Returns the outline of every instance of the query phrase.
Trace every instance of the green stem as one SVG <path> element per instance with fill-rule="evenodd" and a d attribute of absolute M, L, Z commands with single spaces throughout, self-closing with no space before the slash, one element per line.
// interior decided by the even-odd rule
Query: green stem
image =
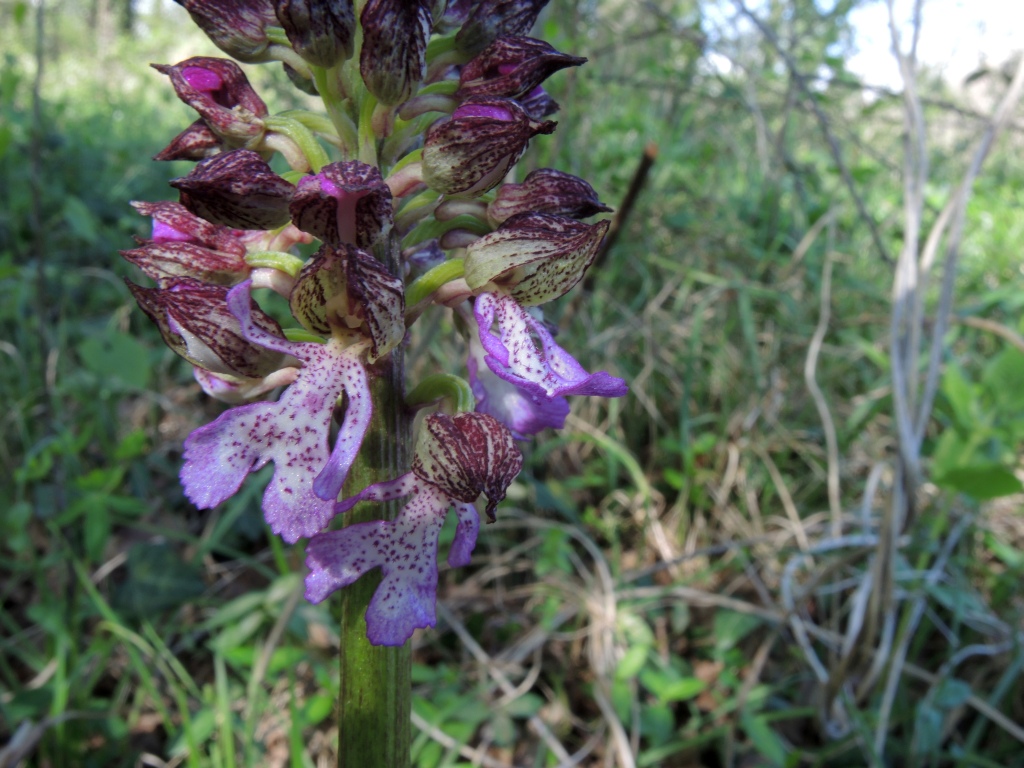
<path fill-rule="evenodd" d="M 411 721 L 411 643 L 396 648 L 371 645 L 366 636 L 365 612 L 380 581 L 379 571 L 374 571 L 343 590 L 341 597 L 340 644 L 339 744 L 338 768 L 408 768 L 410 761 Z M 411 446 L 410 422 L 403 400 L 403 360 L 400 346 L 370 368 L 373 419 L 343 490 L 345 496 L 354 495 L 370 484 L 394 478 L 407 470 Z M 401 506 L 397 501 L 385 504 L 360 504 L 345 515 L 345 525 L 380 519 L 393 519 Z M 393 236 L 386 265 L 394 274 L 400 253 Z"/>
<path fill-rule="evenodd" d="M 450 281 L 461 277 L 465 274 L 464 263 L 463 259 L 449 259 L 434 267 L 411 283 L 406 290 L 406 305 L 411 308 L 435 293 L 441 286 Z"/>

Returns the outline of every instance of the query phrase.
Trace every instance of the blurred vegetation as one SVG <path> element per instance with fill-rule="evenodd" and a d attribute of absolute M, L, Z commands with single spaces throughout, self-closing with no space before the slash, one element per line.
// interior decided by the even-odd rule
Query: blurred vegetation
<path fill-rule="evenodd" d="M 415 766 L 504 765 L 735 766 L 1024 765 L 1020 583 L 1024 565 L 1019 456 L 1024 430 L 1024 303 L 1018 244 L 1024 235 L 1021 124 L 1011 122 L 974 188 L 962 245 L 953 325 L 946 336 L 937 407 L 924 436 L 925 474 L 905 523 L 888 530 L 897 469 L 889 336 L 894 263 L 904 239 L 902 107 L 898 94 L 867 88 L 843 64 L 851 49 L 850 0 L 830 4 L 775 0 L 754 7 L 768 36 L 731 5 L 694 1 L 553 0 L 540 36 L 591 63 L 553 78 L 551 90 L 563 107 L 556 134 L 533 143 L 523 167 L 549 165 L 586 177 L 613 206 L 622 200 L 646 146 L 656 144 L 658 157 L 614 248 L 592 274 L 583 300 L 568 297 L 552 312 L 584 366 L 627 377 L 632 395 L 621 401 L 576 400 L 567 430 L 538 441 L 496 524 L 483 531 L 472 567 L 443 575 L 438 629 L 415 636 Z M 176 482 L 183 438 L 217 413 L 130 299 L 121 279 L 131 271 L 117 256 L 146 226 L 126 202 L 171 198 L 166 181 L 188 167 L 148 160 L 193 118 L 148 64 L 217 53 L 170 3 L 1 0 L 0 16 L 0 392 L 6 404 L 0 436 L 0 740 L 3 758 L 40 766 L 298 766 L 331 764 L 335 629 L 328 609 L 301 601 L 302 551 L 285 548 L 265 531 L 255 483 L 211 514 L 196 512 Z M 1007 74 L 995 67 L 956 88 L 925 72 L 920 86 L 931 136 L 925 226 L 933 222 L 963 173 L 989 107 L 1006 87 Z M 287 83 L 275 68 L 248 66 L 246 70 L 273 110 L 290 107 Z"/>

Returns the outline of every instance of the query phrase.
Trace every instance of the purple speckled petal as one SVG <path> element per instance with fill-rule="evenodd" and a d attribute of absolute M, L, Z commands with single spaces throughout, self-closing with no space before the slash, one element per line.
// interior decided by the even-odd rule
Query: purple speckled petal
<path fill-rule="evenodd" d="M 439 489 L 427 483 L 419 482 L 413 496 L 394 521 L 377 521 L 355 524 L 339 530 L 318 534 L 308 542 L 306 563 L 310 571 L 306 578 L 306 598 L 316 604 L 337 589 L 353 583 L 361 576 L 376 567 L 381 567 L 383 577 L 366 612 L 367 637 L 373 645 L 399 646 L 405 643 L 417 628 L 432 627 L 436 624 L 437 541 L 450 501 Z"/>
<path fill-rule="evenodd" d="M 314 481 L 313 490 L 320 498 L 334 502 L 340 493 L 344 482 L 360 448 L 372 417 L 371 395 L 365 370 L 359 360 L 355 359 L 352 363 L 339 371 L 347 398 L 348 404 L 344 419 L 328 463 Z"/>
<path fill-rule="evenodd" d="M 456 503 L 455 508 L 458 518 L 458 522 L 454 539 L 449 550 L 448 561 L 449 567 L 460 567 L 468 565 L 477 540 L 480 524 L 479 515 L 474 505 L 469 503 Z"/>
<path fill-rule="evenodd" d="M 341 514 L 350 510 L 358 503 L 364 501 L 375 501 L 382 502 L 389 501 L 412 494 L 419 486 L 420 480 L 410 472 L 389 481 L 385 481 L 368 486 L 358 494 L 338 502 L 334 509 L 335 514 Z"/>
<path fill-rule="evenodd" d="M 480 341 L 486 353 L 485 362 L 498 377 L 523 389 L 549 398 L 568 395 L 588 395 L 610 397 L 624 396 L 629 391 L 624 381 L 605 372 L 590 374 L 568 353 L 557 344 L 542 323 L 533 318 L 511 297 L 499 294 L 483 293 L 475 299 L 474 312 L 480 332 Z M 496 321 L 498 336 L 491 333 L 491 327 Z M 541 342 L 539 348 L 535 338 Z"/>
<path fill-rule="evenodd" d="M 476 411 L 491 415 L 508 427 L 516 439 L 526 439 L 546 428 L 561 429 L 570 410 L 567 399 L 560 396 L 550 398 L 531 390 L 524 389 L 497 376 L 485 362 L 486 354 L 477 338 L 470 338 L 470 355 L 467 361 L 469 380 L 476 402 Z"/>
<path fill-rule="evenodd" d="M 185 442 L 185 462 L 180 475 L 187 496 L 200 508 L 211 508 L 235 493 L 248 473 L 260 469 L 272 460 L 276 471 L 263 497 L 263 510 L 270 528 L 290 543 L 321 530 L 334 515 L 334 497 L 324 500 L 314 493 L 314 480 L 329 467 L 329 483 L 341 485 L 348 467 L 344 464 L 358 432 L 360 438 L 370 417 L 363 406 L 352 424 L 343 425 L 342 432 L 348 442 L 332 455 L 329 449 L 329 434 L 333 409 L 346 384 L 358 380 L 363 347 L 347 348 L 336 338 L 325 344 L 289 342 L 259 328 L 252 322 L 249 298 L 248 281 L 230 291 L 227 301 L 248 340 L 293 355 L 305 364 L 277 403 L 255 403 L 230 409 L 213 422 L 194 431 Z"/>

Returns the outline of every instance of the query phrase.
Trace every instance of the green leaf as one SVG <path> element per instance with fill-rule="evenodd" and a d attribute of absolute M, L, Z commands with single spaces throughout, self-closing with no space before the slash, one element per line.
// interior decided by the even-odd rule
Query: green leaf
<path fill-rule="evenodd" d="M 619 680 L 627 680 L 636 676 L 647 661 L 649 646 L 643 645 L 633 645 L 626 652 L 616 668 L 615 677 Z"/>
<path fill-rule="evenodd" d="M 89 336 L 79 344 L 78 351 L 85 367 L 99 377 L 105 383 L 113 389 L 145 390 L 150 381 L 149 350 L 143 343 L 126 334 L 112 330 L 100 335 Z"/>
<path fill-rule="evenodd" d="M 715 649 L 716 655 L 721 655 L 733 648 L 747 635 L 762 624 L 762 620 L 756 616 L 727 610 L 720 610 L 715 613 L 713 634 L 715 638 Z"/>
<path fill-rule="evenodd" d="M 975 388 L 967 381 L 959 367 L 953 364 L 948 364 L 942 376 L 941 391 L 950 406 L 957 424 L 961 427 L 968 428 L 976 420 L 972 414 L 973 404 L 978 399 L 978 394 Z"/>
<path fill-rule="evenodd" d="M 967 494 L 980 502 L 1020 492 L 1024 487 L 1011 470 L 998 464 L 977 464 L 953 468 L 934 478 L 936 484 Z"/>
<path fill-rule="evenodd" d="M 169 544 L 137 544 L 129 550 L 126 567 L 128 578 L 114 591 L 112 605 L 117 610 L 140 617 L 149 618 L 194 599 L 204 592 L 205 586 L 200 569 L 190 563 L 186 563 Z"/>
<path fill-rule="evenodd" d="M 944 678 L 939 684 L 934 697 L 934 706 L 940 709 L 948 710 L 959 706 L 965 702 L 972 694 L 971 686 L 964 681 L 956 678 Z"/>
<path fill-rule="evenodd" d="M 667 703 L 677 701 L 685 701 L 694 698 L 704 690 L 707 686 L 706 682 L 694 677 L 689 677 L 677 680 L 663 687 L 658 693 L 659 698 L 662 702 Z"/>
<path fill-rule="evenodd" d="M 763 715 L 752 715 L 745 711 L 741 716 L 741 724 L 754 749 L 774 766 L 785 766 L 787 750 L 784 743 L 771 727 Z"/>

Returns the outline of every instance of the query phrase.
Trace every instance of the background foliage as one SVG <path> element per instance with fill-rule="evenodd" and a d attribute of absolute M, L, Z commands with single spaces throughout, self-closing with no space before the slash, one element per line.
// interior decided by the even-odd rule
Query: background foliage
<path fill-rule="evenodd" d="M 1021 765 L 1022 701 L 1020 451 L 1024 428 L 1024 341 L 1021 334 L 1021 127 L 1012 122 L 975 187 L 961 250 L 955 320 L 946 338 L 937 408 L 925 434 L 926 474 L 907 521 L 892 532 L 889 509 L 897 464 L 888 342 L 894 262 L 904 237 L 902 112 L 898 95 L 870 88 L 845 69 L 854 0 L 827 4 L 776 0 L 754 7 L 761 30 L 733 4 L 687 1 L 552 0 L 541 37 L 591 63 L 554 79 L 552 91 L 563 106 L 556 135 L 534 142 L 520 172 L 547 164 L 586 177 L 613 206 L 623 200 L 645 148 L 656 144 L 657 158 L 613 249 L 590 276 L 583 300 L 568 298 L 554 313 L 584 365 L 627 377 L 633 391 L 624 401 L 576 401 L 568 429 L 538 442 L 497 523 L 483 533 L 472 568 L 444 576 L 438 629 L 415 636 L 416 766 Z M 261 521 L 256 483 L 209 515 L 190 507 L 177 484 L 182 439 L 217 413 L 135 306 L 120 279 L 131 271 L 117 256 L 145 226 L 126 201 L 171 198 L 165 181 L 187 169 L 148 160 L 192 118 L 148 64 L 217 53 L 170 3 L 52 0 L 45 5 L 0 1 L 0 302 L 0 483 L 0 765 L 125 766 L 328 765 L 332 761 L 335 629 L 328 610 L 301 601 L 301 553 L 276 543 Z M 930 140 L 925 226 L 933 222 L 963 174 L 970 147 L 1010 76 L 994 67 L 955 87 L 925 72 L 921 84 Z M 279 70 L 249 66 L 245 69 L 274 110 L 293 98 Z M 459 360 L 423 324 L 414 344 L 442 360 Z"/>

